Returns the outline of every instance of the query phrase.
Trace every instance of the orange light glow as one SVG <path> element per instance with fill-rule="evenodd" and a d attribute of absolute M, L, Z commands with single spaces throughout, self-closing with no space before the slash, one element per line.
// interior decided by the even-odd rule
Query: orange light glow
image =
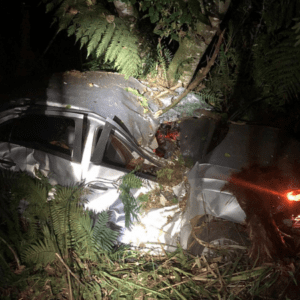
<path fill-rule="evenodd" d="M 258 191 L 265 192 L 278 196 L 283 196 L 282 194 L 273 190 L 260 186 L 244 180 L 235 178 L 231 181 L 239 185 L 253 189 Z"/>
<path fill-rule="evenodd" d="M 298 194 L 299 190 L 295 191 L 292 191 L 288 193 L 287 192 L 287 196 L 288 200 L 293 201 L 300 201 L 300 196 L 299 192 Z M 295 193 L 296 192 L 298 193 Z"/>

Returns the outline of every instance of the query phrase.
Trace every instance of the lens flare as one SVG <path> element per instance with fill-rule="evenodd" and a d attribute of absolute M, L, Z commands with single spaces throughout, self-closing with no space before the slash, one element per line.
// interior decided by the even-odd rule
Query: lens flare
<path fill-rule="evenodd" d="M 292 191 L 287 193 L 286 195 L 288 200 L 293 201 L 300 201 L 300 190 L 295 190 L 297 191 Z"/>
<path fill-rule="evenodd" d="M 283 196 L 282 194 L 278 192 L 262 186 L 255 184 L 252 183 L 248 181 L 246 181 L 242 179 L 236 178 L 231 179 L 231 180 L 234 184 L 242 186 L 249 189 L 256 190 L 259 192 L 263 192 L 272 194 L 278 196 Z"/>

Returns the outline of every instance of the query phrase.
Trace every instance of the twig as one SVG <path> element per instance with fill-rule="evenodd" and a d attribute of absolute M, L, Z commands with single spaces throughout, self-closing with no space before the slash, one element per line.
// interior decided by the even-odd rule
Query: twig
<path fill-rule="evenodd" d="M 166 90 L 160 93 L 160 94 L 155 97 L 155 98 L 159 98 L 167 94 L 168 93 L 170 92 Z"/>
<path fill-rule="evenodd" d="M 76 275 L 74 274 L 66 264 L 58 253 L 55 253 L 55 254 L 58 258 L 68 271 L 76 280 L 80 285 L 83 285 Z"/>
<path fill-rule="evenodd" d="M 180 87 L 182 87 L 182 83 L 180 80 L 176 85 L 170 88 L 170 90 L 174 91 L 175 90 Z"/>
<path fill-rule="evenodd" d="M 197 237 L 194 232 L 193 230 L 192 233 L 192 234 L 195 240 L 201 245 L 208 248 L 217 250 L 232 249 L 237 249 L 246 250 L 247 248 L 246 246 L 234 245 L 228 245 L 220 246 L 214 245 L 210 243 L 203 241 L 198 238 Z"/>
<path fill-rule="evenodd" d="M 205 264 L 206 264 L 207 268 L 207 270 L 211 272 L 211 273 L 215 278 L 219 278 L 218 277 L 214 271 L 212 269 L 208 263 L 204 255 L 201 256 L 203 257 L 201 257 Z"/>
<path fill-rule="evenodd" d="M 191 281 L 191 278 L 189 278 L 185 280 L 178 283 L 174 284 L 170 286 L 165 287 L 158 290 L 159 292 L 167 289 L 172 288 L 174 287 L 188 282 Z"/>
<path fill-rule="evenodd" d="M 14 257 L 17 264 L 17 268 L 20 269 L 20 262 L 17 255 L 10 245 L 1 237 L 0 238 L 1 239 L 3 243 L 5 243 L 8 248 L 10 249 L 13 254 Z"/>
<path fill-rule="evenodd" d="M 165 91 L 160 93 L 167 93 L 168 92 L 174 95 L 178 95 L 177 94 L 174 90 L 171 89 L 173 88 L 168 88 L 161 85 L 155 85 L 159 87 L 158 88 L 162 89 Z"/>
<path fill-rule="evenodd" d="M 225 29 L 220 35 L 216 46 L 213 54 L 211 58 L 208 62 L 205 68 L 200 69 L 197 74 L 195 79 L 194 80 L 188 87 L 172 104 L 165 108 L 156 112 L 154 115 L 155 118 L 157 118 L 175 106 L 191 91 L 195 88 L 203 81 L 213 65 L 214 65 L 216 59 L 222 42 L 225 31 Z"/>

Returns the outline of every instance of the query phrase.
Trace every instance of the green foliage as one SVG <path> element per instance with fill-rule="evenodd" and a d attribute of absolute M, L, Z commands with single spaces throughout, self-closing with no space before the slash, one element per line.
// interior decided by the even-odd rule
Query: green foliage
<path fill-rule="evenodd" d="M 222 45 L 220 49 L 219 56 L 217 63 L 214 69 L 210 72 L 210 76 L 208 84 L 206 84 L 206 88 L 199 93 L 203 100 L 209 104 L 220 110 L 222 109 L 222 105 L 224 105 L 232 95 L 238 78 L 238 74 L 236 71 L 240 66 L 240 61 L 237 60 L 238 56 L 234 48 L 227 49 L 225 53 L 224 45 Z"/>
<path fill-rule="evenodd" d="M 92 226 L 93 222 L 87 213 L 80 204 L 83 191 L 82 187 L 78 186 L 70 187 L 65 187 L 57 186 L 54 198 L 48 202 L 49 218 L 48 222 L 42 227 L 43 239 L 29 246 L 23 253 L 23 258 L 26 263 L 33 263 L 39 266 L 44 266 L 55 261 L 57 252 L 62 257 L 68 257 L 70 249 L 74 250 L 81 258 L 95 260 L 97 257 L 97 251 L 104 250 L 111 250 L 114 241 L 117 239 L 118 233 L 105 226 L 109 220 L 107 212 L 103 212 L 98 215 L 98 219 L 94 227 Z"/>
<path fill-rule="evenodd" d="M 235 118 L 242 117 L 250 119 L 256 116 L 258 111 L 273 112 L 283 111 L 285 104 L 293 102 L 299 96 L 300 88 L 300 59 L 299 46 L 295 47 L 297 41 L 295 20 L 300 15 L 300 2 L 295 0 L 283 1 L 266 0 L 262 3 L 254 1 L 244 0 L 236 8 L 236 12 L 228 23 L 226 39 L 220 50 L 218 60 L 210 73 L 209 81 L 205 84 L 206 88 L 201 91 L 201 95 L 208 94 L 207 102 L 224 112 L 235 112 L 230 114 Z M 254 9 L 248 10 L 249 5 Z"/>
<path fill-rule="evenodd" d="M 174 170 L 169 168 L 164 168 L 158 171 L 157 172 L 157 177 L 158 179 L 161 178 L 165 177 L 169 180 L 173 179 L 172 178 L 172 174 L 174 173 Z"/>
<path fill-rule="evenodd" d="M 87 58 L 87 62 L 83 63 L 83 68 L 90 71 L 97 71 L 101 70 L 112 71 L 116 71 L 114 67 L 114 64 L 110 63 L 105 63 L 105 59 L 104 55 L 103 55 L 98 58 L 95 51 L 90 54 L 91 55 Z"/>
<path fill-rule="evenodd" d="M 266 26 L 267 32 L 272 34 L 283 29 L 284 30 L 288 28 L 292 25 L 294 16 L 295 18 L 295 13 L 299 13 L 300 6 L 299 1 L 293 0 L 281 0 L 277 1 L 273 0 L 269 0 L 264 2 L 265 4 L 262 13 L 262 18 Z"/>
<path fill-rule="evenodd" d="M 169 37 L 175 41 L 179 41 L 183 33 L 182 29 L 184 25 L 185 27 L 195 29 L 197 22 L 202 22 L 209 25 L 210 21 L 206 15 L 202 13 L 198 0 L 182 1 L 171 0 L 169 1 L 144 1 L 140 2 L 140 7 L 143 12 L 147 12 L 144 18 L 149 17 L 151 22 L 157 24 L 155 28 L 154 32 L 162 37 Z M 213 1 L 207 1 L 207 5 L 213 4 Z M 135 2 L 135 0 L 130 0 L 131 3 Z"/>
<path fill-rule="evenodd" d="M 137 200 L 140 204 L 140 209 L 145 209 L 145 207 L 146 207 L 149 200 L 149 196 L 150 192 L 146 194 L 140 194 L 137 199 Z"/>
<path fill-rule="evenodd" d="M 162 67 L 164 74 L 164 79 L 167 80 L 167 70 L 171 61 L 172 61 L 172 55 L 171 53 L 166 46 L 162 46 L 161 43 L 158 43 L 157 48 L 157 63 Z"/>
<path fill-rule="evenodd" d="M 163 73 L 162 75 L 163 79 L 167 81 L 168 80 L 167 75 L 167 71 L 171 62 L 173 58 L 173 56 L 171 52 L 166 45 L 162 45 L 161 41 L 160 43 L 159 41 L 156 48 L 156 52 L 152 52 L 147 54 L 143 59 L 143 66 L 144 64 L 143 72 L 141 75 L 142 78 L 149 74 L 152 78 L 158 76 L 158 70 L 161 69 Z"/>
<path fill-rule="evenodd" d="M 253 266 L 245 253 L 236 252 L 231 254 L 232 260 L 220 261 L 221 257 L 209 267 L 205 258 L 191 255 L 180 247 L 171 253 L 164 252 L 164 255 L 152 256 L 147 253 L 132 250 L 127 246 L 121 246 L 111 250 L 111 245 L 106 245 L 111 251 L 104 251 L 99 239 L 111 240 L 111 233 L 104 228 L 109 218 L 107 213 L 101 213 L 95 227 L 92 228 L 90 217 L 75 203 L 80 203 L 77 198 L 84 191 L 79 187 L 56 187 L 52 200 L 47 202 L 47 195 L 36 191 L 32 193 L 33 197 L 45 197 L 41 208 L 49 212 L 49 218 L 42 229 L 42 237 L 21 249 L 21 255 L 25 250 L 25 255 L 20 256 L 28 261 L 26 265 L 16 267 L 15 259 L 5 253 L 4 248 L 10 250 L 3 241 L 2 237 L 0 241 L 0 285 L 0 299 L 7 299 L 80 299 L 84 300 L 99 299 L 135 299 L 139 298 L 150 299 L 199 299 L 200 297 L 210 299 L 234 299 L 238 296 L 249 299 L 268 291 L 271 286 L 275 286 L 282 271 L 277 265 L 271 266 Z M 34 182 L 41 189 L 41 185 L 49 189 L 46 177 L 32 178 L 22 174 L 14 174 L 7 172 L 1 172 L 0 183 L 2 188 L 0 194 L 1 208 L 4 208 L 3 201 L 12 208 L 22 193 L 14 186 L 16 185 L 29 192 L 24 183 Z M 123 180 L 125 185 L 139 188 L 141 183 L 132 173 Z M 1 219 L 0 227 L 1 237 L 8 234 L 3 229 L 7 227 L 8 220 Z M 210 268 L 217 271 L 222 279 L 221 283 L 213 272 L 206 272 Z M 291 278 L 297 286 L 295 273 L 289 272 Z M 16 248 L 16 244 L 11 241 L 10 248 Z M 205 280 L 205 285 L 199 284 L 199 280 Z M 239 294 L 241 284 L 243 285 L 242 294 Z M 38 266 L 48 263 L 43 269 Z M 24 242 L 24 234 L 19 236 Z M 26 196 L 29 202 L 31 193 Z M 69 245 L 67 251 L 63 245 Z M 36 223 L 40 223 L 37 215 Z M 30 188 L 37 189 L 33 184 Z M 16 230 L 19 223 L 15 223 Z M 23 233 L 28 229 L 24 228 Z"/>
<path fill-rule="evenodd" d="M 294 45 L 296 41 L 294 31 L 283 31 L 276 37 L 276 41 L 271 36 L 261 35 L 259 42 L 253 50 L 255 60 L 254 71 L 254 77 L 256 85 L 262 89 L 264 95 L 270 94 L 274 96 L 268 101 L 276 101 L 280 105 L 284 104 L 287 100 L 295 98 L 300 91 L 299 83 L 300 81 L 300 47 L 295 47 Z"/>
<path fill-rule="evenodd" d="M 142 95 L 135 89 L 129 87 L 124 89 L 126 90 L 126 91 L 131 93 L 136 96 L 137 96 L 137 97 L 140 102 L 141 106 L 145 107 L 144 108 L 144 113 L 147 113 L 149 109 L 148 104 L 148 99 Z"/>
<path fill-rule="evenodd" d="M 19 257 L 25 247 L 26 247 L 42 236 L 41 228 L 46 223 L 49 213 L 45 207 L 47 202 L 47 196 L 51 186 L 45 181 L 45 177 L 37 171 L 36 174 L 37 178 L 33 178 L 21 173 L 17 174 L 1 170 L 0 179 L 0 183 L 2 188 L 0 199 L 2 207 L 0 217 L 1 230 L 0 235 L 8 244 L 14 245 L 14 249 Z M 4 256 L 8 255 L 7 249 L 3 248 L 4 252 L 0 253 Z"/>
<path fill-rule="evenodd" d="M 59 30 L 67 30 L 69 36 L 76 35 L 76 42 L 80 41 L 81 48 L 86 47 L 88 56 L 92 54 L 97 58 L 104 57 L 104 63 L 110 64 L 127 78 L 130 76 L 139 76 L 142 60 L 141 62 L 138 34 L 131 29 L 129 24 L 122 19 L 116 17 L 100 3 L 91 6 L 86 0 L 64 0 L 60 1 L 50 0 L 43 0 L 44 3 L 47 3 L 46 11 L 55 11 L 55 20 L 58 22 Z"/>
<path fill-rule="evenodd" d="M 138 214 L 140 210 L 140 206 L 137 200 L 132 195 L 130 191 L 130 189 L 137 189 L 141 187 L 142 187 L 142 181 L 131 172 L 122 177 L 122 182 L 119 187 L 121 194 L 120 193 L 120 198 L 124 206 L 125 218 L 125 224 L 126 228 L 130 228 L 134 221 L 134 220 L 138 220 Z"/>
<path fill-rule="evenodd" d="M 94 227 L 92 226 L 93 222 L 81 204 L 81 198 L 85 191 L 82 186 L 66 187 L 57 186 L 53 187 L 49 184 L 47 178 L 40 173 L 36 171 L 36 179 L 21 173 L 12 174 L 2 171 L 0 178 L 1 186 L 6 188 L 1 191 L 1 207 L 6 207 L 7 209 L 1 211 L 1 227 L 0 236 L 17 251 L 18 256 L 21 256 L 23 262 L 30 264 L 34 263 L 38 267 L 44 266 L 55 261 L 57 252 L 62 257 L 68 257 L 69 251 L 74 250 L 81 258 L 88 259 L 96 259 L 98 251 L 111 250 L 118 233 L 105 226 L 110 219 L 107 212 L 103 212 L 99 214 L 98 219 Z M 26 209 L 19 214 L 18 207 L 21 200 L 26 202 Z M 5 257 L 9 253 L 8 249 L 1 247 L 2 251 L 0 256 Z M 50 190 L 54 195 L 50 201 L 48 197 Z"/>

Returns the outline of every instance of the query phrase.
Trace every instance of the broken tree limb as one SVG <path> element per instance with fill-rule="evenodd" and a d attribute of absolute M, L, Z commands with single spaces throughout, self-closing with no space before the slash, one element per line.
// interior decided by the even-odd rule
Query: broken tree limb
<path fill-rule="evenodd" d="M 216 46 L 213 54 L 211 58 L 205 67 L 199 70 L 194 80 L 187 88 L 172 104 L 165 108 L 156 112 L 154 115 L 155 118 L 157 118 L 178 104 L 187 94 L 198 86 L 204 80 L 211 68 L 214 64 L 220 49 L 221 45 L 225 31 L 224 29 L 223 31 L 220 35 Z"/>

